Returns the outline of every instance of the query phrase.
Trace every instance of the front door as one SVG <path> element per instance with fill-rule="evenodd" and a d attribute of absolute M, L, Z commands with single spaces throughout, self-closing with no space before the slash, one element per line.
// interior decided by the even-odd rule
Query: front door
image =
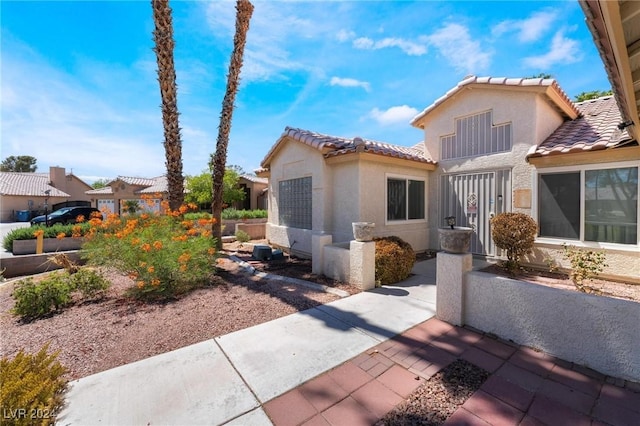
<path fill-rule="evenodd" d="M 449 174 L 441 176 L 440 187 L 440 215 L 442 219 L 440 226 L 446 226 L 444 217 L 455 216 L 457 226 L 471 227 L 475 231 L 472 237 L 470 250 L 474 254 L 490 256 L 496 255 L 495 247 L 492 239 L 489 221 L 493 215 L 506 211 L 510 211 L 511 201 L 511 191 L 510 170 L 498 170 L 486 172 L 463 174 Z"/>

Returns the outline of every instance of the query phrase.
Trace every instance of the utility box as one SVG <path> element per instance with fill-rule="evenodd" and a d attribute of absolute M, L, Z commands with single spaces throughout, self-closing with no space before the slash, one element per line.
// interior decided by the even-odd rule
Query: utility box
<path fill-rule="evenodd" d="M 264 245 L 255 245 L 253 249 L 252 256 L 254 259 L 262 261 L 269 260 L 271 260 L 272 256 L 272 250 L 270 246 Z"/>

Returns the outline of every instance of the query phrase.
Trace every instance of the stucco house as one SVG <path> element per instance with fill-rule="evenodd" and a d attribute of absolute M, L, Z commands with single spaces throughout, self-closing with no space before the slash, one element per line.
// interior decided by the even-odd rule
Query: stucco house
<path fill-rule="evenodd" d="M 126 203 L 130 201 L 137 202 L 140 209 L 150 211 L 159 211 L 162 200 L 166 198 L 168 191 L 168 184 L 165 176 L 160 176 L 152 178 L 119 176 L 105 185 L 105 187 L 88 191 L 86 193 L 91 199 L 92 205 L 104 212 L 120 214 L 125 211 Z"/>
<path fill-rule="evenodd" d="M 455 216 L 458 224 L 476 229 L 471 249 L 475 255 L 500 256 L 491 238 L 489 219 L 500 212 L 517 211 L 531 215 L 540 225 L 540 233 L 531 262 L 544 264 L 545 256 L 556 255 L 564 241 L 577 246 L 604 248 L 610 251 L 608 272 L 637 279 L 640 275 L 640 252 L 638 242 L 638 168 L 640 164 L 640 149 L 627 130 L 617 128 L 622 119 L 613 96 L 574 104 L 554 79 L 512 79 L 469 76 L 426 108 L 410 122 L 424 132 L 424 141 L 412 147 L 404 147 L 356 138 L 334 137 L 288 127 L 263 160 L 261 174 L 269 177 L 269 219 L 266 236 L 272 243 L 288 248 L 300 255 L 310 255 L 312 234 L 332 234 L 334 242 L 351 240 L 351 222 L 361 221 L 376 222 L 375 235 L 397 235 L 410 243 L 416 251 L 439 248 L 438 231 L 447 216 Z"/>
<path fill-rule="evenodd" d="M 72 173 L 67 173 L 64 167 L 50 167 L 49 173 L 0 172 L 0 221 L 5 222 L 17 220 L 28 220 L 30 216 L 44 213 L 45 203 L 49 212 L 66 204 L 71 205 L 88 204 L 91 198 L 84 193 L 92 187 Z M 18 212 L 30 211 L 28 216 L 24 218 L 17 218 Z"/>
<path fill-rule="evenodd" d="M 233 207 L 242 210 L 253 210 L 260 209 L 265 210 L 267 207 L 267 192 L 268 180 L 265 178 L 246 174 L 242 174 L 238 180 L 238 186 L 244 191 L 245 195 L 244 200 L 237 202 Z"/>

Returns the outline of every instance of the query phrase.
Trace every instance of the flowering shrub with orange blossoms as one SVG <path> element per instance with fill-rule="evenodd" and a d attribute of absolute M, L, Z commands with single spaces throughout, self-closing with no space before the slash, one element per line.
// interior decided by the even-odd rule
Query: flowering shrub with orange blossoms
<path fill-rule="evenodd" d="M 162 202 L 161 213 L 143 213 L 129 214 L 125 217 L 109 216 L 104 222 L 92 224 L 93 230 L 86 235 L 87 240 L 83 246 L 82 254 L 89 265 L 112 267 L 131 278 L 135 284 L 128 290 L 133 297 L 145 300 L 165 300 L 175 298 L 193 289 L 207 284 L 215 271 L 216 260 L 215 241 L 211 236 L 211 228 L 214 219 L 206 219 L 194 221 L 184 219 L 184 214 L 190 210 L 192 206 L 183 206 L 175 211 L 169 209 L 168 203 Z"/>

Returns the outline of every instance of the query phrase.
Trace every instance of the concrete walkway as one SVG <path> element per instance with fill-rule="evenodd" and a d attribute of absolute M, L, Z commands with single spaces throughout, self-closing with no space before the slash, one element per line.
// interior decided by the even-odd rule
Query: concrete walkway
<path fill-rule="evenodd" d="M 198 424 L 259 426 L 264 425 L 373 425 L 423 383 L 457 358 L 464 359 L 488 371 L 491 377 L 445 423 L 453 425 L 543 425 L 570 424 L 635 426 L 640 416 L 640 385 L 604 375 L 581 366 L 505 341 L 472 329 L 456 327 L 435 319 L 435 263 L 433 259 L 416 264 L 413 276 L 399 284 L 359 294 L 207 341 L 90 376 L 74 382 L 67 396 L 68 406 L 57 419 L 59 425 L 194 425 Z M 486 266 L 485 262 L 474 260 L 474 268 Z"/>
<path fill-rule="evenodd" d="M 404 282 L 358 294 L 210 340 L 96 374 L 73 382 L 67 396 L 68 405 L 59 417 L 58 425 L 108 424 L 113 425 L 136 424 L 239 424 L 258 425 L 271 424 L 260 405 L 345 362 L 365 351 L 431 318 L 435 313 L 435 259 L 416 263 L 413 276 Z"/>

